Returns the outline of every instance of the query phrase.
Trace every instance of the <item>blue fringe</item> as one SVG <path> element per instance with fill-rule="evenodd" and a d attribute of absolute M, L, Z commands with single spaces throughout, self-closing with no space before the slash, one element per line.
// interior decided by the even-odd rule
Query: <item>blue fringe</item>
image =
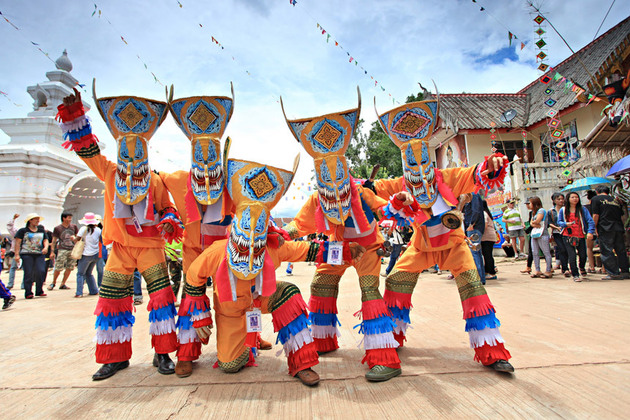
<path fill-rule="evenodd" d="M 191 330 L 193 327 L 193 323 L 190 316 L 179 316 L 176 322 L 176 328 L 177 328 L 181 330 Z"/>
<path fill-rule="evenodd" d="M 309 320 L 311 324 L 321 326 L 333 326 L 337 325 L 342 326 L 338 319 L 337 314 L 333 313 L 328 314 L 313 312 L 309 313 Z"/>
<path fill-rule="evenodd" d="M 195 307 L 193 307 L 193 311 L 189 310 L 188 313 L 189 316 L 198 315 L 207 312 L 209 312 L 209 310 L 205 310 Z"/>
<path fill-rule="evenodd" d="M 295 335 L 304 329 L 308 328 L 309 322 L 305 314 L 301 314 L 288 324 L 280 329 L 277 336 L 276 345 L 279 341 L 282 345 L 283 344 L 290 339 L 290 335 Z"/>
<path fill-rule="evenodd" d="M 354 327 L 355 329 L 360 326 L 359 333 L 369 335 L 385 333 L 393 331 L 393 330 L 396 325 L 392 318 L 388 316 L 384 315 L 375 319 L 369 320 L 364 320 L 359 324 Z"/>
<path fill-rule="evenodd" d="M 152 322 L 161 321 L 175 318 L 177 312 L 175 307 L 173 303 L 171 303 L 166 306 L 158 309 L 154 309 L 150 311 L 149 317 L 149 321 Z"/>
<path fill-rule="evenodd" d="M 465 331 L 476 330 L 482 330 L 488 328 L 496 328 L 500 326 L 500 321 L 496 317 L 495 313 L 491 311 L 489 314 L 472 318 L 466 319 L 466 324 Z"/>
<path fill-rule="evenodd" d="M 68 139 L 71 141 L 75 141 L 87 135 L 92 134 L 92 130 L 90 125 L 88 121 L 86 126 L 81 129 L 77 130 L 70 131 L 64 134 L 64 139 Z"/>
<path fill-rule="evenodd" d="M 414 218 L 408 219 L 392 212 L 392 207 L 391 203 L 388 203 L 383 209 L 382 211 L 385 218 L 391 219 L 395 219 L 397 225 L 402 226 L 408 226 L 411 224 L 409 223 L 413 221 L 413 219 Z"/>
<path fill-rule="evenodd" d="M 410 318 L 410 309 L 408 308 L 400 308 L 393 306 L 395 307 L 388 307 L 388 308 L 392 314 L 392 319 L 397 319 L 403 321 L 407 323 L 411 323 Z"/>
<path fill-rule="evenodd" d="M 95 324 L 95 328 L 102 328 L 100 329 L 105 330 L 111 327 L 114 329 L 123 326 L 125 327 L 134 325 L 135 318 L 130 311 L 126 311 L 120 313 L 116 315 L 111 314 L 107 316 L 103 314 L 98 315 Z"/>

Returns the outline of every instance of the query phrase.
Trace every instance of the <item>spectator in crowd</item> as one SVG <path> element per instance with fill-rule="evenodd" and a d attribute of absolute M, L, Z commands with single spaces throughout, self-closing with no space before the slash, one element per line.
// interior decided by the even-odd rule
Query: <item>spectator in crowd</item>
<path fill-rule="evenodd" d="M 484 217 L 485 225 L 484 232 L 481 238 L 481 248 L 484 261 L 484 268 L 486 276 L 484 280 L 496 280 L 497 278 L 494 258 L 493 255 L 494 246 L 497 240 L 497 233 L 494 224 L 494 220 L 488 206 L 486 201 L 484 199 L 483 204 Z"/>
<path fill-rule="evenodd" d="M 53 229 L 51 248 L 54 256 L 56 250 L 55 262 L 53 276 L 53 282 L 49 285 L 48 290 L 53 290 L 56 285 L 57 280 L 61 272 L 64 272 L 63 278 L 61 282 L 60 289 L 70 289 L 66 284 L 67 280 L 71 272 L 75 267 L 77 261 L 69 257 L 73 248 L 78 230 L 78 227 L 72 223 L 73 215 L 64 211 L 61 215 L 61 223 Z"/>
<path fill-rule="evenodd" d="M 293 275 L 293 271 L 294 265 L 292 262 L 288 262 L 288 264 L 286 270 L 286 274 L 287 276 L 291 276 Z"/>
<path fill-rule="evenodd" d="M 516 199 L 511 199 L 507 201 L 507 209 L 504 211 L 502 219 L 505 224 L 513 247 L 516 260 L 527 258 L 527 256 L 524 252 L 525 239 L 524 224 L 519 211 L 515 207 Z M 519 241 L 517 246 L 517 237 Z"/>
<path fill-rule="evenodd" d="M 19 258 L 16 258 L 15 243 L 15 234 L 17 233 L 17 229 L 15 226 L 15 222 L 18 217 L 19 219 L 19 214 L 14 214 L 13 218 L 7 222 L 7 229 L 9 233 L 12 238 L 11 248 L 9 253 L 12 258 L 11 265 L 9 271 L 9 279 L 6 287 L 9 291 L 13 288 L 14 284 L 15 274 L 18 268 Z M 24 281 L 22 281 L 21 289 L 24 289 Z"/>
<path fill-rule="evenodd" d="M 96 218 L 98 222 L 98 228 L 101 229 L 101 234 L 99 238 L 100 247 L 99 258 L 96 263 L 97 277 L 97 285 L 100 290 L 102 282 L 104 273 L 104 268 L 107 261 L 108 251 L 107 247 L 103 244 L 102 237 L 102 232 L 103 228 L 102 221 L 102 216 L 96 213 Z"/>
<path fill-rule="evenodd" d="M 589 265 L 588 273 L 595 273 L 596 269 L 594 251 L 594 247 L 597 240 L 598 240 L 597 233 L 595 233 L 592 239 L 586 239 L 586 248 Z M 597 196 L 597 192 L 592 190 L 588 190 L 585 195 L 589 203 L 584 206 L 593 217 L 594 214 L 592 208 L 592 199 Z"/>
<path fill-rule="evenodd" d="M 36 213 L 30 213 L 25 220 L 26 226 L 18 230 L 15 235 L 15 247 L 16 253 L 15 258 L 17 262 L 22 261 L 24 273 L 25 299 L 30 299 L 34 298 L 32 290 L 33 282 L 36 286 L 35 296 L 47 297 L 43 290 L 43 284 L 46 272 L 46 262 L 45 257 L 48 253 L 49 249 L 49 243 L 44 226 L 39 224 L 41 217 Z"/>
<path fill-rule="evenodd" d="M 529 253 L 533 254 L 533 260 L 536 271 L 531 277 L 536 277 L 551 278 L 553 274 L 552 271 L 552 261 L 549 242 L 549 234 L 548 227 L 549 219 L 546 211 L 543 207 L 539 197 L 535 196 L 529 199 L 528 207 L 532 213 L 532 218 L 530 224 L 534 228 L 530 234 L 532 247 Z M 546 272 L 542 274 L 540 267 L 540 251 L 542 251 L 546 261 Z M 542 232 L 539 236 L 535 232 L 542 227 Z"/>
<path fill-rule="evenodd" d="M 0 298 L 3 299 L 3 305 L 2 309 L 5 310 L 9 308 L 13 304 L 16 299 L 16 297 L 5 287 L 4 283 L 0 280 Z M 4 265 L 4 257 L 0 261 L 0 266 Z M 4 248 L 5 244 L 3 242 L 3 251 L 7 250 Z"/>
<path fill-rule="evenodd" d="M 384 273 L 380 274 L 384 277 L 387 277 L 393 268 L 395 264 L 401 253 L 404 242 L 402 234 L 398 227 L 394 227 L 394 228 L 390 230 L 388 237 L 389 237 L 389 241 L 392 247 L 392 250 L 389 259 L 389 263 Z"/>
<path fill-rule="evenodd" d="M 586 238 L 592 238 L 595 231 L 595 224 L 588 210 L 582 207 L 579 194 L 576 192 L 569 192 L 565 199 L 565 205 L 558 213 L 558 223 L 561 228 L 564 228 L 563 234 L 565 240 L 569 264 L 574 281 L 581 282 L 580 274 L 585 275 L 586 253 Z M 580 272 L 578 269 L 576 251 L 580 258 Z"/>
<path fill-rule="evenodd" d="M 471 250 L 482 284 L 485 284 L 485 272 L 483 260 L 483 256 L 481 250 L 481 239 L 485 230 L 485 222 L 483 208 L 483 201 L 480 195 L 476 193 L 469 193 L 464 195 L 464 200 L 465 204 L 463 208 L 464 218 L 464 223 L 466 234 L 470 241 L 471 245 Z"/>
<path fill-rule="evenodd" d="M 134 270 L 133 279 L 134 301 L 133 300 L 134 305 L 140 305 L 143 303 L 142 284 L 142 278 L 137 268 Z"/>
<path fill-rule="evenodd" d="M 99 258 L 101 229 L 97 227 L 98 223 L 94 213 L 88 212 L 84 214 L 84 218 L 78 222 L 83 225 L 76 236 L 76 242 L 83 240 L 85 244 L 82 257 L 78 262 L 76 279 L 77 285 L 75 296 L 77 298 L 83 297 L 83 289 L 84 283 L 87 283 L 90 295 L 98 295 L 99 290 L 95 279 L 92 273 L 96 265 Z"/>
<path fill-rule="evenodd" d="M 2 244 L 1 244 L 3 252 L 3 262 L 2 267 L 8 271 L 10 267 L 11 262 L 13 258 L 11 255 L 9 255 L 11 248 L 11 241 L 9 238 L 5 237 L 2 240 Z"/>
<path fill-rule="evenodd" d="M 515 257 L 515 254 L 511 241 L 513 239 L 508 236 L 504 236 L 504 241 L 502 245 L 502 248 L 508 258 L 512 258 Z"/>
<path fill-rule="evenodd" d="M 549 211 L 549 225 L 552 229 L 552 233 L 555 244 L 555 251 L 556 261 L 565 277 L 570 277 L 571 275 L 569 271 L 568 259 L 568 255 L 562 229 L 558 223 L 558 212 L 564 207 L 565 201 L 564 195 L 560 193 L 554 193 L 551 198 L 554 205 Z"/>
<path fill-rule="evenodd" d="M 171 243 L 165 242 L 165 256 L 172 288 L 177 303 L 179 293 L 181 284 L 182 274 L 182 242 L 175 242 Z M 182 294 L 180 301 L 185 296 L 183 285 L 181 288 Z"/>
<path fill-rule="evenodd" d="M 597 196 L 592 199 L 592 208 L 595 227 L 599 240 L 602 263 L 609 276 L 603 279 L 621 279 L 630 278 L 628 258 L 624 240 L 624 225 L 622 219 L 623 211 L 619 202 L 610 195 L 610 190 L 606 185 L 597 187 Z"/>

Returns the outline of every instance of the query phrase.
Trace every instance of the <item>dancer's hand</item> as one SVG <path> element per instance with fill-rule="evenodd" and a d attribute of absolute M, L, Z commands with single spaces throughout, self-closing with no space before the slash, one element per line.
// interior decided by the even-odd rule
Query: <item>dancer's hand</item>
<path fill-rule="evenodd" d="M 366 251 L 366 249 L 362 246 L 357 243 L 353 242 L 349 242 L 349 247 L 350 251 L 353 261 L 358 262 L 363 256 Z"/>
<path fill-rule="evenodd" d="M 164 231 L 168 233 L 173 233 L 174 231 L 174 230 L 173 226 L 169 223 L 164 223 L 162 228 L 163 228 Z"/>
<path fill-rule="evenodd" d="M 489 156 L 487 160 L 487 166 L 485 170 L 480 173 L 485 176 L 490 173 L 497 171 L 508 164 L 509 162 L 508 158 L 504 156 L 496 154 L 492 154 L 494 155 Z"/>
<path fill-rule="evenodd" d="M 402 201 L 404 206 L 408 206 L 412 204 L 414 202 L 414 198 L 412 194 L 411 194 L 407 191 L 402 191 L 398 193 L 397 192 L 396 197 L 401 203 Z"/>
<path fill-rule="evenodd" d="M 210 335 L 211 337 L 212 331 L 211 326 L 204 326 L 196 328 L 195 329 L 197 335 L 202 343 L 207 345 L 209 341 Z"/>
<path fill-rule="evenodd" d="M 81 95 L 79 91 L 75 88 L 73 88 L 74 92 L 74 95 L 69 95 L 63 98 L 63 102 L 64 106 L 69 106 L 77 102 L 81 102 Z"/>

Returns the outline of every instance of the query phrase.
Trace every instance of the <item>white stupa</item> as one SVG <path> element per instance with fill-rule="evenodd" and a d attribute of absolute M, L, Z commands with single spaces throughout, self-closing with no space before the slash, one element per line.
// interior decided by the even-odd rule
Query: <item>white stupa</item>
<path fill-rule="evenodd" d="M 64 49 L 63 55 L 56 60 L 56 70 L 47 72 L 46 76 L 48 80 L 28 87 L 27 91 L 34 100 L 33 109 L 25 118 L 14 118 L 0 119 L 0 129 L 10 137 L 9 143 L 0 147 L 0 230 L 6 233 L 6 222 L 16 213 L 20 214 L 19 225 L 23 225 L 23 216 L 35 211 L 43 217 L 42 224 L 51 231 L 59 222 L 62 211 L 73 213 L 75 222 L 81 218 L 85 212 L 90 211 L 99 214 L 103 214 L 103 184 L 74 153 L 66 150 L 60 145 L 64 142 L 62 132 L 54 118 L 64 97 L 73 93 L 73 89 L 79 82 L 70 73 L 72 65 Z M 90 107 L 84 100 L 84 106 L 87 111 Z"/>

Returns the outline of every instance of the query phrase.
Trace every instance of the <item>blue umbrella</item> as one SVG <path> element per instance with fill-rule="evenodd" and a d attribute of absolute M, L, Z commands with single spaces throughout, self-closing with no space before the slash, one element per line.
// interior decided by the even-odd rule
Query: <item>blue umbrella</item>
<path fill-rule="evenodd" d="M 561 190 L 565 192 L 576 191 L 583 191 L 591 189 L 597 185 L 608 184 L 612 184 L 617 181 L 606 178 L 598 177 L 586 177 L 575 181 Z"/>
<path fill-rule="evenodd" d="M 611 167 L 606 176 L 612 176 L 625 174 L 630 172 L 630 155 L 628 155 L 618 161 Z"/>

